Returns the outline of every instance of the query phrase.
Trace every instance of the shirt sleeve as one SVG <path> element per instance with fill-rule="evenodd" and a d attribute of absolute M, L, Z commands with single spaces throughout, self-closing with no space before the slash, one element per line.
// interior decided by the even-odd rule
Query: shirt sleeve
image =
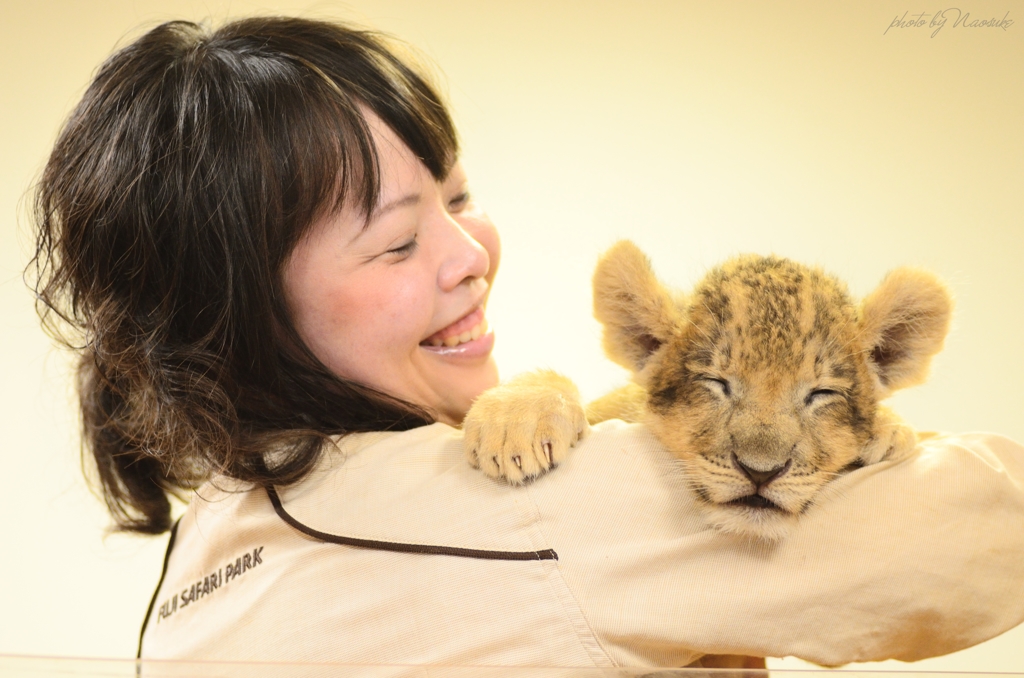
<path fill-rule="evenodd" d="M 677 662 L 699 654 L 741 654 L 759 656 L 793 656 L 824 665 L 891 659 L 910 661 L 953 652 L 990 639 L 1024 621 L 1024 448 L 1004 437 L 986 434 L 930 437 L 920 444 L 915 454 L 900 463 L 881 463 L 852 472 L 833 482 L 785 539 L 773 544 L 722 534 L 704 525 L 670 457 L 640 430 L 624 427 L 597 430 L 571 462 L 586 469 L 563 487 L 573 498 L 549 496 L 543 486 L 533 491 L 550 539 L 560 555 L 560 571 L 578 598 L 595 633 L 619 664 Z M 574 502 L 581 520 L 558 503 Z"/>

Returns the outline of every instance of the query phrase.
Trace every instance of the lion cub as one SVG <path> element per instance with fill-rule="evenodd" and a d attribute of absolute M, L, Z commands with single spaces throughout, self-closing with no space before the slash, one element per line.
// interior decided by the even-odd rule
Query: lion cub
<path fill-rule="evenodd" d="M 646 256 L 633 243 L 623 240 L 602 255 L 593 279 L 595 317 L 603 324 L 606 355 L 634 372 L 634 383 L 596 400 L 584 410 L 574 384 L 553 372 L 532 373 L 486 392 L 473 405 L 464 423 L 466 458 L 488 475 L 520 484 L 556 466 L 587 429 L 587 424 L 614 417 L 644 422 L 665 447 L 680 459 L 697 503 L 716 528 L 771 540 L 780 538 L 831 479 L 858 466 L 905 457 L 915 446 L 915 433 L 879 402 L 896 390 L 924 381 L 931 358 L 941 349 L 950 324 L 952 301 L 947 288 L 931 274 L 907 267 L 892 271 L 858 307 L 841 282 L 821 270 L 776 257 L 740 256 L 712 270 L 689 296 L 674 294 L 656 280 Z"/>

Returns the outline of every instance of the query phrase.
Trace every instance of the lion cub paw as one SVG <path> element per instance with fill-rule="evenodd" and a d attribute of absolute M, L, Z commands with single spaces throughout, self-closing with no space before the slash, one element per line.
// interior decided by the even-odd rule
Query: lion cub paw
<path fill-rule="evenodd" d="M 868 465 L 885 461 L 898 462 L 912 455 L 918 441 L 914 430 L 889 408 L 880 406 L 876 414 L 877 426 L 880 434 L 864 449 L 861 460 Z"/>
<path fill-rule="evenodd" d="M 487 391 L 477 398 L 464 420 L 464 450 L 469 463 L 491 477 L 505 480 L 513 484 L 525 483 L 543 474 L 565 459 L 571 447 L 587 433 L 588 426 L 578 390 L 569 379 L 550 371 L 538 371 L 521 376 Z"/>

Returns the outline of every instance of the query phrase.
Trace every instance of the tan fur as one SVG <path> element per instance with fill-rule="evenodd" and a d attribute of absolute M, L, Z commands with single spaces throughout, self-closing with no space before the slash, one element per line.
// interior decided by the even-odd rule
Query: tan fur
<path fill-rule="evenodd" d="M 766 539 L 779 539 L 830 480 L 856 466 L 901 458 L 913 450 L 914 432 L 878 402 L 894 391 L 924 380 L 932 356 L 940 350 L 948 330 L 952 307 L 949 291 L 932 274 L 911 268 L 894 270 L 858 307 L 841 282 L 820 270 L 775 257 L 742 256 L 713 269 L 688 297 L 671 293 L 655 278 L 645 254 L 625 240 L 603 255 L 594 274 L 594 314 L 604 327 L 604 347 L 610 358 L 634 371 L 635 384 L 598 399 L 586 411 L 591 423 L 615 416 L 646 423 L 663 444 L 680 459 L 696 499 L 711 523 L 720 529 Z M 481 396 L 467 417 L 467 455 L 489 475 L 520 483 L 551 468 L 585 431 L 582 406 L 573 397 L 567 380 L 551 372 L 524 376 Z M 538 439 L 558 450 L 550 454 L 533 452 L 528 464 L 521 450 L 538 448 Z M 551 418 L 566 417 L 561 427 Z"/>
<path fill-rule="evenodd" d="M 527 374 L 491 389 L 475 401 L 463 424 L 465 454 L 470 464 L 492 477 L 505 479 L 514 484 L 525 482 L 551 469 L 566 457 L 570 447 L 586 434 L 588 426 L 578 390 L 571 380 L 552 371 L 543 370 Z"/>
<path fill-rule="evenodd" d="M 591 423 L 596 423 L 612 419 L 620 419 L 631 422 L 639 422 L 644 418 L 646 411 L 646 390 L 637 384 L 630 383 L 592 401 L 585 406 L 586 420 Z"/>

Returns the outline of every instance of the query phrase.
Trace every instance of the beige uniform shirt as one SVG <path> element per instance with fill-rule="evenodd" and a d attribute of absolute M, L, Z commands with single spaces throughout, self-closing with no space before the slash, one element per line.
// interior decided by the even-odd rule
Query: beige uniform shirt
<path fill-rule="evenodd" d="M 244 490 L 222 480 L 199 490 L 179 526 L 143 637 L 143 658 L 533 666 L 682 666 L 707 653 L 800 657 L 826 665 L 890 658 L 910 660 L 951 652 L 995 636 L 1024 620 L 1024 449 L 1000 436 L 978 434 L 932 438 L 904 463 L 873 465 L 837 479 L 789 537 L 774 546 L 708 530 L 695 508 L 676 464 L 643 427 L 614 421 L 598 425 L 560 468 L 526 487 L 513 488 L 487 478 L 463 461 L 460 432 L 440 423 L 407 432 L 352 435 L 343 439 L 311 477 L 279 492 L 279 512 L 264 489 Z"/>

